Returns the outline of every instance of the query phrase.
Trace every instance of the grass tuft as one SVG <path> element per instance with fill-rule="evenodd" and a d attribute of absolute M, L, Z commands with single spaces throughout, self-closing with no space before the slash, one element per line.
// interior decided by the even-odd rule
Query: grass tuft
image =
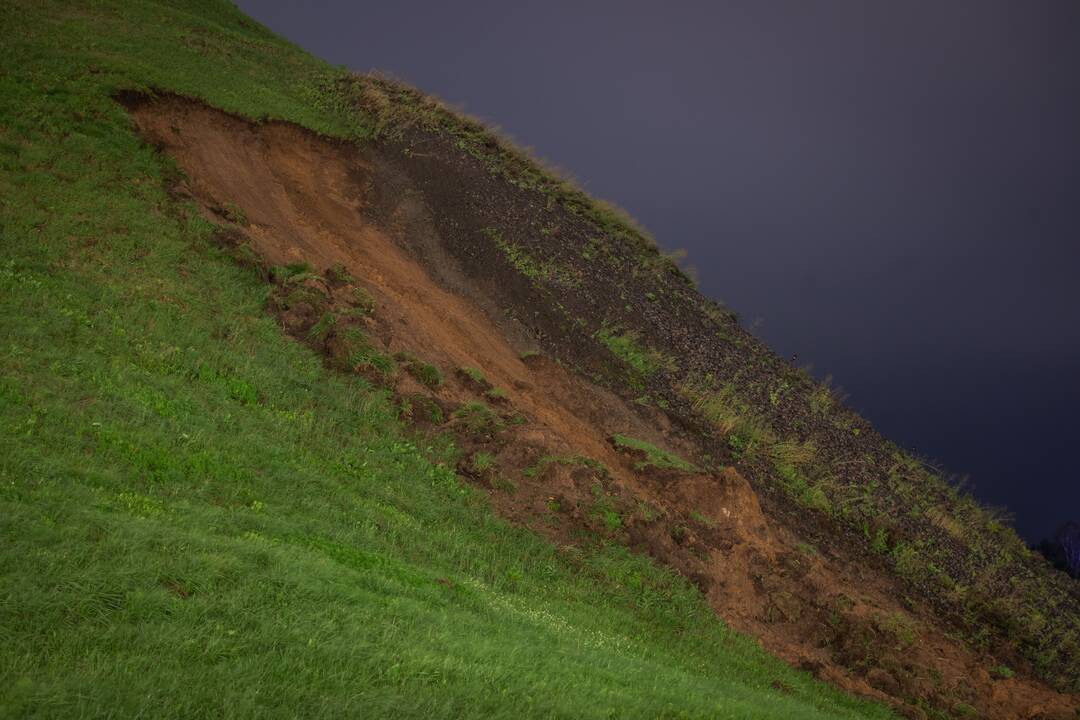
<path fill-rule="evenodd" d="M 701 472 L 700 468 L 674 454 L 659 448 L 645 441 L 619 434 L 614 434 L 611 439 L 617 449 L 634 451 L 644 454 L 644 459 L 634 465 L 639 470 L 648 467 L 654 467 L 660 469 L 671 469 L 686 472 Z"/>

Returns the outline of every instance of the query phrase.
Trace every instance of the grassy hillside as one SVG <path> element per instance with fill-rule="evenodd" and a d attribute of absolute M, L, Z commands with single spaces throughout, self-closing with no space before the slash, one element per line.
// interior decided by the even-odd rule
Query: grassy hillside
<path fill-rule="evenodd" d="M 331 89 L 341 73 L 267 33 L 224 3 L 0 3 L 0 368 L 0 634 L 0 716 L 113 716 L 497 716 L 807 718 L 888 716 L 885 710 L 848 698 L 765 655 L 754 643 L 725 629 L 691 586 L 672 573 L 612 545 L 562 551 L 493 517 L 482 497 L 462 484 L 448 468 L 452 450 L 438 442 L 420 446 L 404 435 L 386 395 L 358 378 L 333 374 L 307 349 L 285 338 L 264 310 L 267 288 L 254 272 L 241 269 L 210 242 L 210 228 L 164 191 L 175 170 L 138 140 L 112 94 L 122 88 L 160 88 L 195 96 L 248 117 L 284 117 L 325 134 L 354 137 L 372 134 Z"/>

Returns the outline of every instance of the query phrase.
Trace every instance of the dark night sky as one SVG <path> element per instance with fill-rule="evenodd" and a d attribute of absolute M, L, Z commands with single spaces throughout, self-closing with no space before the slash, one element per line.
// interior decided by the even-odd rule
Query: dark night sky
<path fill-rule="evenodd" d="M 314 54 L 355 70 L 382 69 L 497 125 L 576 178 L 589 192 L 624 206 L 668 248 L 687 248 L 704 293 L 724 301 L 778 351 L 835 377 L 854 405 L 895 441 L 972 478 L 974 492 L 985 502 L 1012 510 L 1020 533 L 1033 542 L 1080 513 L 1080 448 L 1075 411 L 1080 401 L 1080 2 L 1073 0 L 965 0 L 877 3 L 833 1 L 657 3 L 633 2 L 241 2 L 242 9 Z"/>

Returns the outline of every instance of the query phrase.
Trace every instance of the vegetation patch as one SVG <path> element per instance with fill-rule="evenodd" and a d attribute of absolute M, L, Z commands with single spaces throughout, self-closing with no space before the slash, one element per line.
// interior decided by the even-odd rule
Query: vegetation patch
<path fill-rule="evenodd" d="M 421 384 L 432 389 L 438 388 L 443 382 L 442 372 L 434 365 L 420 359 L 412 353 L 406 352 L 398 352 L 394 357 L 403 366 L 405 370 Z"/>
<path fill-rule="evenodd" d="M 530 478 L 542 478 L 549 467 L 556 465 L 587 467 L 595 471 L 598 476 L 606 478 L 609 474 L 607 468 L 597 460 L 579 455 L 543 455 L 532 464 L 524 469 L 523 475 Z"/>
<path fill-rule="evenodd" d="M 486 378 L 483 372 L 475 367 L 458 367 L 456 371 L 457 376 L 467 384 L 471 385 L 480 391 L 485 392 L 491 389 L 492 385 Z"/>
<path fill-rule="evenodd" d="M 693 409 L 697 412 L 713 427 L 721 437 L 728 439 L 729 447 L 741 457 L 750 456 L 774 443 L 776 438 L 757 417 L 749 404 L 739 398 L 731 383 L 718 387 L 712 375 L 707 375 L 680 385 L 677 391 L 691 403 Z"/>
<path fill-rule="evenodd" d="M 604 531 L 608 533 L 614 533 L 621 529 L 623 524 L 622 517 L 616 508 L 614 499 L 605 491 L 600 483 L 593 484 L 592 492 L 594 500 L 589 512 L 592 517 L 599 521 Z"/>
<path fill-rule="evenodd" d="M 485 399 L 494 404 L 508 404 L 508 399 L 506 393 L 502 388 L 492 388 L 484 392 Z"/>
<path fill-rule="evenodd" d="M 638 334 L 633 331 L 620 331 L 615 328 L 604 326 L 594 336 L 607 348 L 609 352 L 624 363 L 628 369 L 627 380 L 634 389 L 642 389 L 647 378 L 662 370 L 670 372 L 675 369 L 675 361 L 669 355 L 648 347 L 641 342 Z"/>
<path fill-rule="evenodd" d="M 532 280 L 555 281 L 564 286 L 573 287 L 580 285 L 582 280 L 580 275 L 551 261 L 539 260 L 515 242 L 505 240 L 499 231 L 493 228 L 484 228 L 482 232 L 491 239 L 506 258 L 508 263 L 520 274 Z"/>
<path fill-rule="evenodd" d="M 815 447 L 809 442 L 799 443 L 788 441 L 771 445 L 768 450 L 771 462 L 784 490 L 801 505 L 828 514 L 832 513 L 832 505 L 822 487 L 809 480 L 806 474 L 807 469 L 814 466 L 817 456 Z"/>
<path fill-rule="evenodd" d="M 614 434 L 611 439 L 613 445 L 619 450 L 633 454 L 642 458 L 634 466 L 638 471 L 651 467 L 663 470 L 676 470 L 689 473 L 701 472 L 700 468 L 674 454 L 659 448 L 645 441 L 619 434 Z"/>
<path fill-rule="evenodd" d="M 451 416 L 471 436 L 492 438 L 505 427 L 504 423 L 495 412 L 486 405 L 480 402 L 469 402 L 454 410 Z"/>

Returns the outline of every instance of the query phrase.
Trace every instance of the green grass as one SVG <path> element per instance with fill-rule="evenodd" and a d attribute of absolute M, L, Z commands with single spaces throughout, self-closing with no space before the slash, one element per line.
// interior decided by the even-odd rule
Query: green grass
<path fill-rule="evenodd" d="M 441 371 L 437 367 L 430 363 L 423 361 L 408 353 L 399 353 L 398 359 L 405 359 L 405 368 L 415 379 L 423 385 L 430 388 L 438 388 L 443 382 L 443 376 Z"/>
<path fill-rule="evenodd" d="M 480 473 L 486 472 L 495 468 L 495 459 L 490 453 L 482 452 L 477 452 L 471 457 L 470 462 L 472 469 Z"/>
<path fill-rule="evenodd" d="M 632 331 L 622 331 L 606 326 L 596 332 L 595 336 L 608 350 L 613 355 L 625 364 L 627 371 L 626 380 L 631 387 L 639 390 L 643 388 L 647 379 L 654 374 L 662 370 L 671 370 L 674 366 L 674 360 L 663 352 L 648 347 L 641 343 L 638 334 Z"/>
<path fill-rule="evenodd" d="M 578 455 L 569 456 L 543 455 L 537 459 L 534 463 L 523 470 L 523 476 L 530 478 L 542 478 L 548 467 L 555 465 L 586 467 L 593 469 L 599 475 L 605 478 L 608 474 L 608 470 L 603 464 L 594 459 Z"/>
<path fill-rule="evenodd" d="M 465 404 L 453 411 L 451 417 L 458 421 L 469 434 L 480 437 L 492 437 L 503 429 L 505 425 L 501 418 L 484 403 L 474 401 Z"/>
<path fill-rule="evenodd" d="M 470 380 L 479 385 L 487 385 L 488 382 L 482 371 L 473 367 L 460 367 L 457 372 L 461 376 Z"/>
<path fill-rule="evenodd" d="M 531 280 L 556 281 L 562 285 L 570 287 L 575 287 L 581 285 L 581 277 L 567 269 L 562 268 L 552 262 L 539 260 L 518 245 L 503 238 L 500 232 L 492 228 L 486 228 L 481 231 L 489 237 L 506 258 L 508 263 L 518 272 Z"/>
<path fill-rule="evenodd" d="M 661 469 L 673 469 L 685 472 L 700 472 L 699 468 L 686 460 L 674 454 L 659 448 L 645 441 L 619 434 L 611 436 L 617 448 L 639 451 L 645 453 L 645 459 L 635 465 L 640 469 L 651 466 Z"/>
<path fill-rule="evenodd" d="M 157 87 L 193 95 L 249 117 L 283 117 L 338 137 L 365 137 L 364 119 L 345 113 L 340 98 L 318 91 L 341 73 L 276 38 L 224 3 L 102 2 L 84 5 L 37 2 L 1 4 L 0 253 L 0 717 L 382 717 L 648 717 L 819 718 L 888 717 L 885 710 L 847 697 L 765 655 L 755 643 L 725 629 L 686 581 L 610 544 L 562 551 L 493 517 L 485 499 L 452 475 L 450 450 L 406 436 L 389 397 L 358 378 L 328 371 L 314 353 L 284 336 L 264 308 L 269 289 L 255 271 L 243 269 L 210 241 L 210 227 L 164 193 L 175 168 L 139 142 L 110 94 L 122 87 Z"/>

